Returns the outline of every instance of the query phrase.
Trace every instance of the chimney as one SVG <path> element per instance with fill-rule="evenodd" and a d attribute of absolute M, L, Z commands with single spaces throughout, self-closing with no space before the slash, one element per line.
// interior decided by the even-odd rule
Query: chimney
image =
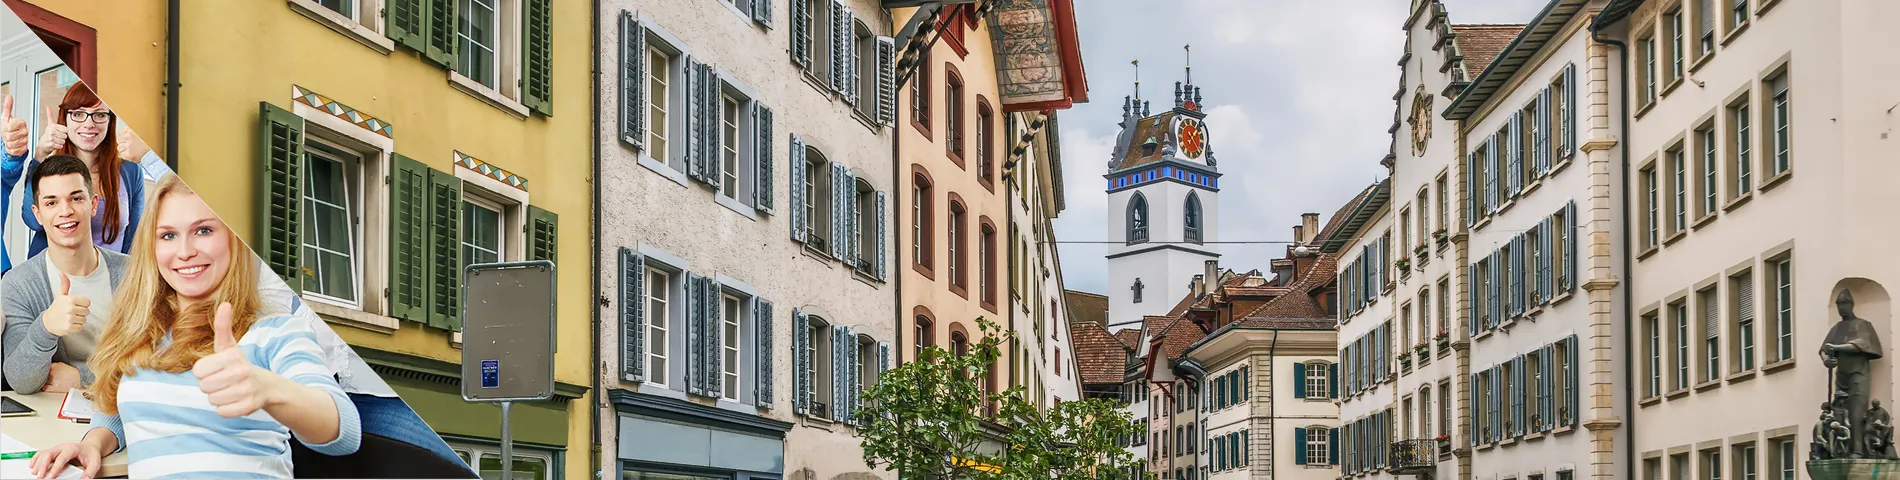
<path fill-rule="evenodd" d="M 1302 245 L 1307 243 L 1303 233 L 1303 225 L 1295 225 L 1293 228 L 1293 239 L 1295 246 Z"/>
<path fill-rule="evenodd" d="M 1215 292 L 1220 282 L 1218 260 L 1208 260 L 1204 262 L 1205 268 L 1203 287 L 1203 294 L 1207 295 Z"/>
<path fill-rule="evenodd" d="M 1302 230 L 1307 237 L 1299 239 L 1302 243 L 1310 243 L 1316 240 L 1317 233 L 1319 233 L 1319 226 L 1318 213 L 1305 213 L 1301 215 L 1302 221 Z"/>

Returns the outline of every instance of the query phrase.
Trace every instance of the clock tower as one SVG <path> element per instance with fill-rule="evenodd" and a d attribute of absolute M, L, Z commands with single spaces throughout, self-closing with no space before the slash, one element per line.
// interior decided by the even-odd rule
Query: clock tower
<path fill-rule="evenodd" d="M 1110 308 L 1108 322 L 1111 331 L 1123 328 L 1139 328 L 1144 315 L 1164 315 L 1192 290 L 1193 277 L 1206 271 L 1206 262 L 1217 259 L 1219 174 L 1205 118 L 1200 87 L 1192 86 L 1191 81 L 1174 85 L 1174 108 L 1155 115 L 1148 100 L 1125 97 L 1120 132 L 1105 175 L 1108 204 L 1108 260 Z"/>

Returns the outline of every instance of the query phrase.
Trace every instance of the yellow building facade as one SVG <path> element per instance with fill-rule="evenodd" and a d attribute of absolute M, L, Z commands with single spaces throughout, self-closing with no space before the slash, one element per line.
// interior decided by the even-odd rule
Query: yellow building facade
<path fill-rule="evenodd" d="M 585 2 L 400 0 L 185 2 L 174 12 L 162 3 L 7 1 L 42 37 L 63 32 L 78 38 L 71 63 L 157 152 L 177 151 L 168 162 L 279 272 L 433 428 L 480 470 L 499 470 L 499 407 L 462 401 L 460 387 L 461 267 L 474 263 L 547 259 L 557 264 L 556 395 L 553 401 L 517 404 L 512 413 L 517 478 L 589 478 L 590 312 L 591 121 L 591 9 Z M 168 78 L 168 15 L 177 18 L 176 78 Z M 167 113 L 168 83 L 176 82 L 177 110 Z M 166 129 L 176 130 L 176 144 L 166 145 Z"/>

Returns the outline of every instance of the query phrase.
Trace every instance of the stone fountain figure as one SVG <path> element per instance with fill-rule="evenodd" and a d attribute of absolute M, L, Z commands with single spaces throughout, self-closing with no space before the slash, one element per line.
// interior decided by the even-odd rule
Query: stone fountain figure
<path fill-rule="evenodd" d="M 1814 429 L 1808 466 L 1810 476 L 1817 480 L 1874 478 L 1900 480 L 1900 457 L 1894 456 L 1892 442 L 1893 418 L 1872 396 L 1872 362 L 1883 357 L 1884 351 L 1874 324 L 1853 314 L 1854 302 L 1850 293 L 1843 289 L 1835 301 L 1842 319 L 1828 331 L 1819 351 L 1824 364 L 1829 370 L 1831 399 L 1822 405 L 1821 419 Z"/>

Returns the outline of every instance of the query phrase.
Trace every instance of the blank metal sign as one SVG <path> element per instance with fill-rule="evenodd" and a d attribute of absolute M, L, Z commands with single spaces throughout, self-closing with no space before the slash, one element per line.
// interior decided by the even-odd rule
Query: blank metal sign
<path fill-rule="evenodd" d="M 550 400 L 554 391 L 553 367 L 555 328 L 555 266 L 547 260 L 471 265 L 464 271 L 462 370 L 462 392 L 465 400 L 481 402 Z"/>

